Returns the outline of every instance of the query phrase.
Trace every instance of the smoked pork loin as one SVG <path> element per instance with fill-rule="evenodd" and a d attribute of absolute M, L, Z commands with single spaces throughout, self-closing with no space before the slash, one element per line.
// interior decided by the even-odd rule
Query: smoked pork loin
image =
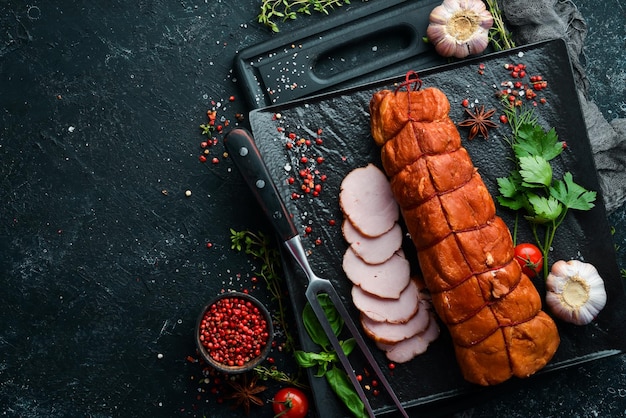
<path fill-rule="evenodd" d="M 458 363 L 465 380 L 482 385 L 498 384 L 514 376 L 523 378 L 531 375 L 546 365 L 555 353 L 560 341 L 556 325 L 550 317 L 541 310 L 541 302 L 538 292 L 514 259 L 514 247 L 509 229 L 496 214 L 494 202 L 466 150 L 462 147 L 459 132 L 449 116 L 450 104 L 444 93 L 436 88 L 408 89 L 386 90 L 375 93 L 370 102 L 371 132 L 375 141 L 381 148 L 382 162 L 409 233 L 418 251 L 418 260 L 435 309 L 451 334 Z"/>

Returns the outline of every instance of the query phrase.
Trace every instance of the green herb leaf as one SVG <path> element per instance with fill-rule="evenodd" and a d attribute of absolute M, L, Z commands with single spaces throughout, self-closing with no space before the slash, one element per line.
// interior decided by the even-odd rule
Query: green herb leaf
<path fill-rule="evenodd" d="M 506 178 L 497 178 L 497 183 L 499 187 L 499 190 L 502 196 L 506 198 L 514 198 L 521 192 L 518 188 L 518 182 L 512 177 L 514 176 L 510 176 Z"/>
<path fill-rule="evenodd" d="M 587 190 L 583 187 L 574 182 L 572 174 L 570 172 L 566 172 L 563 177 L 563 181 L 557 181 L 554 186 L 555 187 L 550 188 L 550 194 L 565 206 L 568 208 L 580 210 L 589 210 L 594 207 L 593 203 L 596 198 L 596 192 Z"/>
<path fill-rule="evenodd" d="M 534 215 L 527 216 L 528 219 L 536 223 L 545 223 L 555 221 L 559 216 L 563 210 L 563 207 L 557 199 L 551 196 L 546 198 L 546 197 L 530 193 L 526 196 L 533 209 Z"/>
<path fill-rule="evenodd" d="M 325 349 L 330 349 L 330 342 L 323 328 L 311 306 L 308 301 L 303 311 L 303 321 L 305 328 L 313 341 Z M 317 297 L 318 302 L 322 308 L 330 324 L 334 334 L 338 336 L 343 328 L 344 322 L 327 294 L 318 294 Z"/>
<path fill-rule="evenodd" d="M 540 156 L 549 161 L 561 154 L 563 150 L 563 143 L 558 141 L 558 137 L 554 128 L 546 132 L 539 124 L 524 123 L 519 127 L 517 139 L 513 146 L 514 152 L 517 158 L 529 156 Z"/>
<path fill-rule="evenodd" d="M 525 187 L 533 188 L 540 187 L 549 187 L 552 181 L 552 169 L 548 161 L 544 158 L 540 156 L 527 156 L 518 158 L 520 167 L 519 172 L 523 180 L 522 185 Z"/>
<path fill-rule="evenodd" d="M 329 384 L 332 389 L 348 408 L 354 416 L 359 418 L 368 416 L 365 411 L 365 407 L 358 395 L 346 373 L 343 370 L 333 366 L 332 368 L 328 369 L 325 375 Z"/>
<path fill-rule="evenodd" d="M 328 349 L 330 346 L 330 342 L 319 321 L 315 313 L 308 302 L 303 309 L 303 323 L 306 330 L 309 335 L 313 341 L 324 349 Z"/>
<path fill-rule="evenodd" d="M 344 341 L 340 341 L 340 344 L 345 355 L 348 356 L 352 352 L 356 345 L 356 341 L 354 338 L 350 338 Z"/>

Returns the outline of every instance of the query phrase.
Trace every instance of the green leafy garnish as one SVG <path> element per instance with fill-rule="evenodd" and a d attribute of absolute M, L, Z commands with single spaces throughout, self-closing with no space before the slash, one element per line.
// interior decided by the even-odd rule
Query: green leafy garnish
<path fill-rule="evenodd" d="M 549 270 L 548 255 L 558 228 L 565 219 L 570 209 L 585 211 L 594 207 L 596 192 L 587 190 L 575 182 L 571 173 L 566 171 L 561 180 L 555 179 L 553 169 L 550 162 L 561 154 L 565 146 L 564 142 L 560 142 L 555 129 L 545 130 L 539 124 L 534 114 L 534 108 L 520 109 L 504 101 L 505 110 L 513 135 L 508 141 L 511 146 L 516 167 L 507 177 L 496 179 L 500 195 L 496 198 L 501 205 L 522 214 L 529 223 L 535 240 L 542 252 L 544 260 L 543 274 L 546 278 Z M 518 224 L 516 218 L 513 237 L 516 242 Z"/>
<path fill-rule="evenodd" d="M 279 28 L 276 19 L 284 21 L 296 19 L 299 14 L 310 15 L 311 10 L 328 15 L 335 7 L 339 7 L 345 4 L 350 4 L 350 0 L 263 0 L 260 13 L 257 17 L 258 22 L 268 27 L 274 32 L 279 32 Z"/>
<path fill-rule="evenodd" d="M 306 368 L 317 367 L 315 377 L 325 377 L 330 387 L 355 417 L 366 417 L 365 407 L 345 371 L 337 365 L 339 359 L 321 325 L 310 304 L 306 303 L 302 316 L 304 326 L 312 341 L 321 347 L 321 352 L 307 352 L 300 350 L 295 351 L 296 360 L 300 366 Z M 327 294 L 320 294 L 317 298 L 335 334 L 338 338 L 343 330 L 344 322 Z M 340 340 L 341 349 L 347 357 L 352 352 L 356 345 L 354 338 Z"/>

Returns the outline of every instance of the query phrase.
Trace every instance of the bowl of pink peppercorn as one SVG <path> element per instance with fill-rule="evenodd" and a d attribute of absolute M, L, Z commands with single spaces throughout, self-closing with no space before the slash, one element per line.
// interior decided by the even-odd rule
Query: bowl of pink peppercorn
<path fill-rule="evenodd" d="M 239 292 L 226 292 L 215 297 L 204 307 L 198 318 L 195 334 L 196 345 L 202 358 L 210 365 L 220 371 L 233 374 L 245 372 L 251 370 L 267 357 L 271 348 L 273 337 L 273 327 L 270 314 L 266 307 L 257 299 L 247 293 Z"/>

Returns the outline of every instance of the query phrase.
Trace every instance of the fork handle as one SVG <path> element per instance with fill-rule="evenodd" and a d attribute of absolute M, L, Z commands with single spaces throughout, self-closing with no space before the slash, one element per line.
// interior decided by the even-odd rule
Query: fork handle
<path fill-rule="evenodd" d="M 299 234 L 273 180 L 250 132 L 241 128 L 235 128 L 224 137 L 224 144 L 229 153 L 230 157 L 240 171 L 249 187 L 276 231 L 283 242 L 288 240 Z"/>

